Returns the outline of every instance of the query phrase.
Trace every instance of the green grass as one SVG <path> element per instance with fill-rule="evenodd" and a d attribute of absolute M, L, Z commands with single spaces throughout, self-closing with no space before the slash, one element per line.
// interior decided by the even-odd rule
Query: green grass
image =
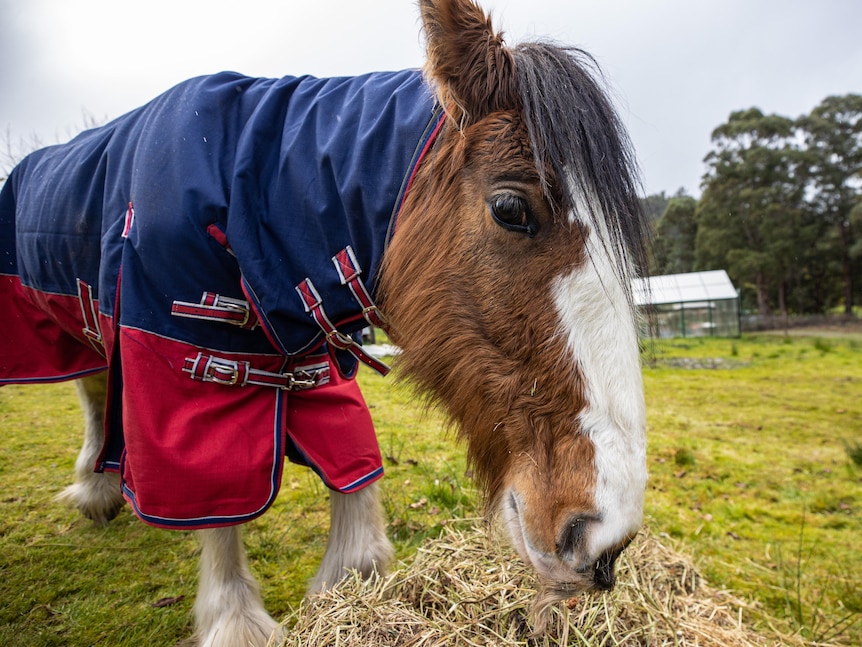
<path fill-rule="evenodd" d="M 80 415 L 71 384 L 34 387 L 4 387 L 0 392 L 0 423 L 5 447 L 0 457 L 0 624 L 0 644 L 14 646 L 124 644 L 170 644 L 165 637 L 178 637 L 191 630 L 188 619 L 195 576 L 194 555 L 196 547 L 190 533 L 173 533 L 145 527 L 126 510 L 108 528 L 96 528 L 73 511 L 52 501 L 71 476 L 79 437 Z M 154 609 L 150 605 L 160 599 L 185 595 L 184 600 L 172 606 Z"/>
<path fill-rule="evenodd" d="M 847 453 L 852 462 L 858 467 L 862 467 L 862 443 L 858 442 L 845 442 L 845 448 Z"/>
<path fill-rule="evenodd" d="M 126 508 L 107 528 L 96 528 L 74 511 L 52 500 L 70 481 L 79 445 L 80 413 L 72 384 L 9 386 L 0 389 L 0 431 L 4 439 L 4 450 L 0 455 L 0 646 L 173 645 L 192 632 L 191 615 L 197 581 L 197 544 L 193 533 L 161 530 L 142 525 Z M 383 500 L 398 558 L 407 558 L 424 539 L 439 532 L 441 525 L 454 518 L 475 517 L 482 503 L 467 473 L 463 452 L 455 448 L 439 417 L 423 413 L 406 388 L 367 372 L 362 377 L 365 395 L 376 423 L 386 469 Z M 284 616 L 300 601 L 324 551 L 329 521 L 327 490 L 310 470 L 287 464 L 280 493 L 270 512 L 247 525 L 246 542 L 254 573 L 261 583 L 267 609 L 276 619 Z M 161 599 L 182 598 L 166 606 L 152 606 Z"/>
<path fill-rule="evenodd" d="M 677 341 L 657 343 L 647 350 L 652 366 L 644 371 L 648 405 L 651 478 L 648 495 L 648 521 L 654 530 L 682 540 L 692 551 L 707 580 L 758 602 L 760 610 L 754 619 L 766 624 L 769 614 L 811 641 L 845 640 L 847 644 L 862 644 L 862 544 L 858 539 L 862 526 L 862 471 L 845 449 L 862 439 L 862 357 L 857 338 L 790 338 L 764 335 L 732 340 Z M 712 370 L 667 368 L 670 359 L 683 357 L 701 360 L 724 358 L 732 368 Z"/>
<path fill-rule="evenodd" d="M 648 406 L 650 479 L 646 518 L 654 533 L 671 535 L 690 551 L 709 582 L 755 601 L 748 621 L 797 631 L 809 639 L 861 645 L 862 574 L 862 469 L 851 457 L 862 441 L 862 338 L 809 338 L 760 335 L 731 340 L 685 340 L 646 344 L 644 374 Z M 140 524 L 126 508 L 107 528 L 96 528 L 52 499 L 70 480 L 79 441 L 79 413 L 71 384 L 0 388 L 0 431 L 4 439 L 0 473 L 0 645 L 172 645 L 189 635 L 196 582 L 197 545 L 192 533 L 158 530 Z M 387 473 L 383 483 L 384 504 L 399 558 L 407 558 L 448 519 L 481 515 L 481 504 L 462 454 L 435 413 L 424 413 L 407 389 L 365 371 L 359 376 L 377 426 Z M 324 549 L 329 516 L 325 489 L 310 471 L 289 465 L 274 510 L 250 524 L 245 541 L 269 611 L 278 619 L 298 603 Z M 182 598 L 166 606 L 152 606 L 165 599 Z"/>

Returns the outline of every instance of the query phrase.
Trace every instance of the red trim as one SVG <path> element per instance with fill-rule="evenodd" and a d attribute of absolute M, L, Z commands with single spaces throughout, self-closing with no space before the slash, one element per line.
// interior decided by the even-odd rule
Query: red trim
<path fill-rule="evenodd" d="M 207 228 L 207 234 L 227 250 L 231 249 L 225 232 L 216 224 L 212 223 Z"/>
<path fill-rule="evenodd" d="M 128 202 L 128 207 L 125 216 L 124 228 L 122 232 L 121 237 L 125 239 L 129 236 L 132 227 L 134 223 L 134 219 L 135 213 L 132 201 Z"/>
<path fill-rule="evenodd" d="M 441 115 L 437 124 L 425 144 L 412 170 L 402 197 L 401 203 L 399 204 L 396 216 L 396 223 L 395 228 L 397 228 L 397 220 L 400 215 L 404 203 L 411 188 L 417 172 L 426 155 L 434 143 L 447 117 L 445 110 Z"/>

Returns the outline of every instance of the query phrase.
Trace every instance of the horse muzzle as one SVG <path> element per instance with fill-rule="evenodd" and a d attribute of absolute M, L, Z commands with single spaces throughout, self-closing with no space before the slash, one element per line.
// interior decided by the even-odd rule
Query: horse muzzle
<path fill-rule="evenodd" d="M 500 511 L 514 546 L 520 555 L 550 587 L 566 597 L 589 591 L 607 591 L 612 589 L 616 583 L 615 566 L 618 557 L 633 539 L 634 534 L 627 534 L 620 540 L 597 551 L 593 546 L 592 536 L 602 523 L 602 519 L 594 515 L 576 515 L 566 520 L 558 534 L 552 550 L 545 550 L 532 540 L 530 531 L 524 520 L 524 506 L 519 496 L 511 490 L 505 498 Z"/>

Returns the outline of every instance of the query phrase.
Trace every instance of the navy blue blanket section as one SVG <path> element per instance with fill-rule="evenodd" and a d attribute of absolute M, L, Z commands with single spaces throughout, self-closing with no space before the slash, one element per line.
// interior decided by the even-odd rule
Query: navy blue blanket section
<path fill-rule="evenodd" d="M 441 113 L 418 70 L 341 78 L 288 77 L 258 80 L 230 72 L 190 79 L 143 106 L 66 144 L 34 152 L 13 171 L 3 191 L 11 191 L 17 215 L 14 236 L 1 236 L 0 273 L 18 274 L 23 284 L 44 292 L 75 295 L 77 278 L 92 285 L 102 313 L 119 318 L 119 324 L 200 346 L 234 352 L 273 353 L 273 344 L 284 355 L 300 355 L 321 343 L 323 333 L 304 308 L 294 286 L 309 276 L 322 296 L 324 309 L 333 321 L 355 317 L 359 307 L 348 289 L 340 283 L 331 258 L 350 245 L 361 267 L 363 282 L 371 291 L 408 175 Z M 267 333 L 170 315 L 173 301 L 198 302 L 204 290 L 254 303 Z M 121 308 L 115 312 L 119 283 Z M 356 321 L 353 332 L 365 325 Z"/>

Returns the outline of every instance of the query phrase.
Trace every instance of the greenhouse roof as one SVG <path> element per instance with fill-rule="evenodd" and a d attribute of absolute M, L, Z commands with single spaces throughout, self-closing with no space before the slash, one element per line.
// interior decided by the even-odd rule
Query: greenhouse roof
<path fill-rule="evenodd" d="M 698 302 L 737 299 L 738 294 L 725 270 L 709 271 L 656 276 L 634 280 L 633 286 L 635 301 L 639 305 Z"/>

